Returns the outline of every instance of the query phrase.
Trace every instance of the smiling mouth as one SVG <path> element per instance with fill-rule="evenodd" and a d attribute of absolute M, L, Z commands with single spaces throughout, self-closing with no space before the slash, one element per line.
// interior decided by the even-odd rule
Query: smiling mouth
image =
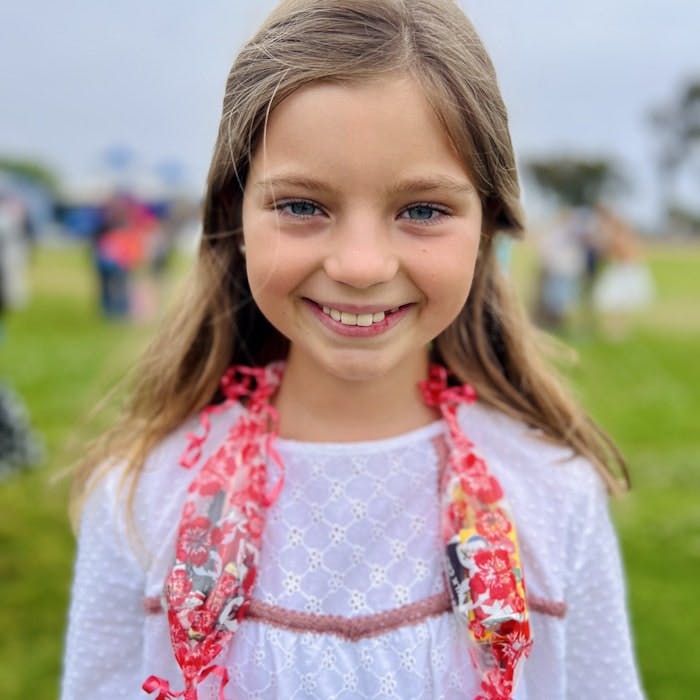
<path fill-rule="evenodd" d="M 343 311 L 326 306 L 319 305 L 319 307 L 324 313 L 335 321 L 347 326 L 356 326 L 367 327 L 384 322 L 387 317 L 397 312 L 404 307 L 398 306 L 385 311 L 381 311 L 374 313 L 355 313 Z"/>

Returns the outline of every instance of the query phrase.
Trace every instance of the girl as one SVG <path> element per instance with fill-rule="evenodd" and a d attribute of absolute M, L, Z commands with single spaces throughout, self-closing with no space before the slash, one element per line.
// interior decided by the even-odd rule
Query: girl
<path fill-rule="evenodd" d="M 531 331 L 516 311 L 493 262 L 494 233 L 522 231 L 519 191 L 506 117 L 491 63 L 471 25 L 451 0 L 284 0 L 239 55 L 230 73 L 208 186 L 198 267 L 183 302 L 148 354 L 126 414 L 89 462 L 78 483 L 83 506 L 63 683 L 63 699 L 140 697 L 141 689 L 155 698 L 530 698 L 640 698 L 641 694 L 632 657 L 619 557 L 606 506 L 605 485 L 617 489 L 622 462 L 608 438 L 567 398 L 535 352 Z"/>

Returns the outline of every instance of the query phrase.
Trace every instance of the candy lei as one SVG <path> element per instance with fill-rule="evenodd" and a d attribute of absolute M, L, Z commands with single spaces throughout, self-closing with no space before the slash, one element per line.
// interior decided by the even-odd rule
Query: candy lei
<path fill-rule="evenodd" d="M 156 700 L 197 700 L 197 687 L 211 674 L 219 677 L 219 700 L 229 680 L 228 670 L 215 661 L 230 642 L 246 612 L 256 578 L 266 511 L 278 496 L 283 484 L 283 465 L 274 447 L 278 420 L 270 399 L 281 382 L 284 366 L 280 362 L 263 368 L 231 367 L 221 380 L 225 403 L 205 408 L 200 415 L 201 433 L 190 435 L 180 465 L 190 469 L 198 462 L 210 429 L 210 417 L 245 398 L 246 411 L 236 420 L 215 452 L 208 458 L 190 484 L 177 533 L 175 561 L 165 581 L 164 594 L 173 651 L 186 683 L 182 692 L 172 691 L 168 681 L 151 675 L 142 686 L 147 693 L 157 692 Z M 439 409 L 449 429 L 449 456 L 442 480 L 442 532 L 446 547 L 445 568 L 455 614 L 465 625 L 471 642 L 470 657 L 481 678 L 481 692 L 474 700 L 511 700 L 521 660 L 529 653 L 532 643 L 525 600 L 525 589 L 513 521 L 498 483 L 458 425 L 458 406 L 475 401 L 475 393 L 469 385 L 448 387 L 446 370 L 433 365 L 428 379 L 419 385 L 426 404 Z M 282 476 L 268 489 L 267 466 L 271 459 L 279 465 Z"/>
<path fill-rule="evenodd" d="M 449 430 L 449 456 L 441 484 L 442 500 L 442 535 L 446 545 L 445 572 L 455 614 L 466 626 L 471 644 L 470 652 L 472 663 L 481 675 L 481 692 L 474 700 L 511 700 L 523 659 L 531 650 L 532 640 L 526 603 L 525 585 L 513 519 L 498 480 L 489 471 L 485 460 L 476 453 L 473 443 L 464 435 L 459 425 L 457 414 L 459 405 L 475 401 L 477 395 L 468 384 L 448 388 L 446 369 L 432 365 L 428 381 L 420 383 L 426 405 L 439 408 Z"/>
<path fill-rule="evenodd" d="M 186 700 L 197 700 L 197 686 L 212 673 L 220 678 L 220 700 L 229 679 L 227 669 L 213 662 L 230 640 L 245 614 L 257 573 L 265 511 L 281 490 L 282 476 L 271 491 L 267 492 L 267 462 L 271 458 L 283 467 L 272 442 L 277 432 L 277 415 L 269 400 L 280 384 L 283 365 L 271 365 L 265 368 L 231 367 L 222 378 L 221 388 L 227 400 L 221 405 L 207 407 L 200 415 L 202 434 L 188 436 L 189 443 L 181 459 L 181 466 L 192 468 L 201 457 L 201 449 L 209 434 L 211 414 L 225 411 L 242 398 L 246 399 L 246 409 L 231 427 L 220 446 L 207 460 L 190 484 L 177 533 L 175 562 L 165 582 L 164 595 L 173 652 L 185 680 L 185 690 L 177 693 L 171 690 L 168 681 L 151 675 L 142 687 L 148 693 L 158 691 L 157 700 L 182 697 Z"/>

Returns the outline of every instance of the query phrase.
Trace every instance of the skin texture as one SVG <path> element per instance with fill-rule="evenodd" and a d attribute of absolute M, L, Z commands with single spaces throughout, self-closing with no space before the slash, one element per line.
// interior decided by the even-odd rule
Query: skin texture
<path fill-rule="evenodd" d="M 482 208 L 466 166 L 458 157 L 418 85 L 407 76 L 398 76 L 356 85 L 317 83 L 296 91 L 271 112 L 265 139 L 253 156 L 244 195 L 243 224 L 248 276 L 254 299 L 269 321 L 291 341 L 287 370 L 278 398 L 282 435 L 308 439 L 353 439 L 362 426 L 363 438 L 393 435 L 429 422 L 434 416 L 423 406 L 415 386 L 426 374 L 429 343 L 454 320 L 469 294 L 482 226 Z M 347 328 L 320 310 L 323 305 L 342 311 L 367 314 L 385 312 L 385 321 L 366 327 Z"/>

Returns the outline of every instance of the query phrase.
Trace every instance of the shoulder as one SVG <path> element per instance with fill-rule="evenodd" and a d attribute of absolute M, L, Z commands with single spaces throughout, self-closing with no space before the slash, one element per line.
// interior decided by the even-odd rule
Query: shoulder
<path fill-rule="evenodd" d="M 237 405 L 217 413 L 209 414 L 206 420 L 208 427 L 204 428 L 204 422 L 199 415 L 191 417 L 154 447 L 145 462 L 141 471 L 137 488 L 137 495 L 144 498 L 151 496 L 159 498 L 166 493 L 172 493 L 188 486 L 193 476 L 202 465 L 221 443 L 232 424 L 243 409 Z M 182 465 L 181 460 L 191 438 L 191 436 L 207 436 L 201 447 L 201 454 L 195 465 L 189 468 Z"/>
<path fill-rule="evenodd" d="M 463 430 L 498 475 L 517 486 L 517 490 L 534 491 L 555 503 L 579 503 L 583 500 L 606 498 L 606 489 L 603 479 L 589 460 L 579 455 L 569 446 L 552 443 L 543 436 L 540 431 L 480 402 L 464 407 L 460 414 L 460 422 Z"/>
<path fill-rule="evenodd" d="M 554 551 L 574 548 L 592 522 L 604 515 L 608 508 L 606 488 L 602 478 L 590 461 L 574 452 L 570 447 L 551 443 L 538 432 L 522 422 L 478 402 L 463 409 L 460 419 L 464 432 L 474 444 L 476 451 L 484 457 L 492 473 L 499 479 L 513 511 L 522 538 L 529 541 L 526 545 L 554 559 Z"/>
<path fill-rule="evenodd" d="M 615 542 L 609 519 L 607 494 L 604 481 L 590 461 L 575 453 L 571 448 L 546 441 L 539 433 L 523 423 L 477 402 L 461 411 L 460 418 L 463 430 L 474 444 L 476 451 L 485 458 L 490 470 L 500 481 L 515 518 L 519 538 L 528 571 L 528 582 L 531 592 L 552 600 L 566 600 L 568 582 L 593 540 L 599 548 L 614 550 Z"/>
<path fill-rule="evenodd" d="M 157 507 L 166 500 L 184 500 L 185 492 L 196 473 L 219 446 L 232 425 L 243 409 L 238 404 L 222 411 L 209 414 L 205 420 L 198 415 L 192 417 L 176 429 L 154 448 L 146 460 L 139 478 L 136 493 L 137 498 L 145 508 Z M 191 436 L 207 436 L 201 446 L 201 454 L 192 467 L 182 466 L 181 459 L 191 440 Z"/>
<path fill-rule="evenodd" d="M 193 434 L 201 435 L 205 432 L 198 416 L 191 417 L 156 445 L 147 457 L 134 482 L 123 464 L 116 464 L 107 470 L 100 470 L 86 503 L 83 518 L 98 509 L 103 517 L 109 513 L 110 519 L 128 540 L 137 540 L 138 558 L 146 557 L 145 566 L 153 554 L 159 550 L 177 526 L 189 485 L 198 471 L 212 453 L 221 443 L 226 433 L 242 409 L 236 406 L 209 416 L 210 426 L 208 435 L 202 446 L 201 456 L 193 467 L 188 468 L 181 466 L 181 458 Z M 130 496 L 130 486 L 134 483 L 133 500 Z M 130 532 L 136 537 L 128 537 Z"/>

